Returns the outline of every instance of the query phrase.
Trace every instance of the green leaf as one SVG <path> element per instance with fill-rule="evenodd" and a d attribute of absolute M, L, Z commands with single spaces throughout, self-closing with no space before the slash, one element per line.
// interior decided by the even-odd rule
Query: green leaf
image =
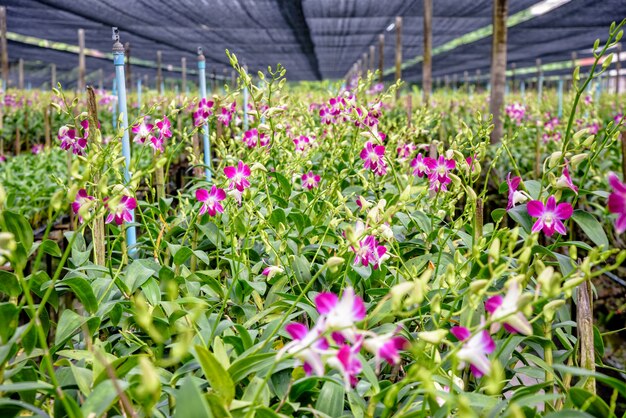
<path fill-rule="evenodd" d="M 575 406 L 584 410 L 595 417 L 602 418 L 610 416 L 610 408 L 603 400 L 596 395 L 592 394 L 581 388 L 577 387 L 573 387 L 569 389 L 568 398 L 572 403 Z"/>
<path fill-rule="evenodd" d="M 57 331 L 55 338 L 55 346 L 59 346 L 62 344 L 78 331 L 83 324 L 88 320 L 82 316 L 69 309 L 65 309 L 62 313 L 60 318 L 58 322 Z"/>
<path fill-rule="evenodd" d="M 13 273 L 4 270 L 0 270 L 0 292 L 7 294 L 5 295 L 16 297 L 20 295 L 22 291 L 18 281 L 17 276 Z"/>
<path fill-rule="evenodd" d="M 344 386 L 332 381 L 326 381 L 322 386 L 317 401 L 315 405 L 315 409 L 332 417 L 338 417 L 343 415 L 345 391 Z"/>
<path fill-rule="evenodd" d="M 296 256 L 298 255 L 292 257 L 292 268 L 296 277 L 300 283 L 308 283 L 311 279 L 310 265 L 307 259 L 303 256 Z"/>
<path fill-rule="evenodd" d="M 98 385 L 97 385 L 82 405 L 81 410 L 84 416 L 92 416 L 99 417 L 105 414 L 117 400 L 118 396 L 116 388 L 111 380 L 106 380 Z M 117 383 L 122 391 L 126 390 L 128 383 L 121 380 L 116 380 Z"/>
<path fill-rule="evenodd" d="M 569 409 L 564 409 L 559 411 L 558 411 L 547 414 L 544 418 L 593 418 L 593 416 L 585 412 L 577 410 Z"/>
<path fill-rule="evenodd" d="M 228 407 L 234 398 L 235 394 L 235 389 L 233 381 L 227 371 L 213 354 L 204 347 L 198 345 L 195 346 L 196 356 L 207 379 L 211 387 L 216 394 L 221 397 L 225 406 Z"/>
<path fill-rule="evenodd" d="M 2 214 L 6 225 L 7 231 L 12 233 L 15 237 L 16 242 L 19 244 L 21 243 L 25 251 L 29 253 L 34 240 L 33 231 L 27 219 L 22 215 L 9 211 L 4 211 Z"/>
<path fill-rule="evenodd" d="M 51 240 L 45 240 L 44 242 L 34 244 L 32 247 L 29 255 L 31 255 L 39 248 L 45 253 L 55 257 L 61 257 L 62 253 L 57 243 Z"/>
<path fill-rule="evenodd" d="M 173 244 L 167 243 L 168 247 L 170 251 L 174 257 L 174 263 L 177 265 L 182 265 L 192 256 L 193 252 L 189 247 Z"/>
<path fill-rule="evenodd" d="M 214 416 L 198 386 L 194 382 L 191 377 L 187 377 L 181 387 L 177 392 L 176 401 L 176 409 L 173 417 L 176 418 L 204 417 L 209 418 L 213 418 Z"/>
<path fill-rule="evenodd" d="M 148 260 L 134 260 L 131 265 L 127 268 L 125 277 L 124 282 L 131 292 L 132 293 L 144 284 L 155 272 L 153 269 L 148 266 Z"/>
<path fill-rule="evenodd" d="M 77 296 L 87 311 L 92 314 L 96 312 L 98 308 L 98 303 L 93 291 L 93 289 L 90 284 L 87 280 L 81 277 L 71 277 L 60 282 L 61 285 L 65 285 L 71 288 L 72 292 Z"/>
<path fill-rule="evenodd" d="M 17 325 L 19 310 L 15 304 L 8 302 L 0 303 L 0 324 L 3 324 L 0 328 L 0 342 L 5 345 L 13 334 Z"/>
<path fill-rule="evenodd" d="M 521 225 L 527 233 L 531 233 L 533 223 L 532 219 L 528 214 L 526 204 L 522 204 L 524 205 L 519 205 L 512 208 L 508 211 L 509 216 L 517 223 Z"/>
<path fill-rule="evenodd" d="M 251 373 L 258 371 L 271 366 L 275 360 L 277 354 L 273 353 L 260 353 L 244 357 L 240 357 L 229 367 L 228 371 L 235 383 L 239 382 Z"/>
<path fill-rule="evenodd" d="M 605 250 L 609 249 L 609 242 L 605 232 L 599 221 L 592 215 L 582 210 L 577 210 L 573 212 L 572 218 L 581 228 L 593 243 L 597 246 L 603 246 Z"/>
<path fill-rule="evenodd" d="M 497 209 L 496 209 L 491 212 L 491 216 L 494 222 L 498 222 L 499 221 L 503 218 L 506 213 L 506 210 L 503 208 L 499 208 Z"/>

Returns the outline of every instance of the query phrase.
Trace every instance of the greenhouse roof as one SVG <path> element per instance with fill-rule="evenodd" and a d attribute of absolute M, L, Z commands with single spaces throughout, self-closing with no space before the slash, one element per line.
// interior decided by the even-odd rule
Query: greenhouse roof
<path fill-rule="evenodd" d="M 396 16 L 402 16 L 403 72 L 406 79 L 417 82 L 421 77 L 423 6 L 421 0 L 173 0 L 2 0 L 6 7 L 9 44 L 9 58 L 13 68 L 20 57 L 25 60 L 27 82 L 38 85 L 49 81 L 50 63 L 56 63 L 59 82 L 72 85 L 77 79 L 77 29 L 84 28 L 87 53 L 87 81 L 97 83 L 99 69 L 103 69 L 105 82 L 110 85 L 113 68 L 111 61 L 111 26 L 119 27 L 122 43 L 129 42 L 134 74 L 155 76 L 156 50 L 162 50 L 164 77 L 180 77 L 181 58 L 186 57 L 190 81 L 195 68 L 196 48 L 202 45 L 207 61 L 207 68 L 221 77 L 230 77 L 230 67 L 224 51 L 227 47 L 253 71 L 281 62 L 287 68 L 289 80 L 337 79 L 344 77 L 352 65 L 374 44 L 378 63 L 378 38 L 385 34 L 384 58 L 387 77 L 392 77 L 396 35 L 393 23 Z M 511 0 L 509 8 L 509 61 L 521 68 L 534 66 L 536 57 L 547 63 L 567 61 L 575 50 L 580 56 L 589 55 L 594 39 L 606 39 L 611 21 L 623 18 L 625 14 L 624 0 Z M 492 0 L 434 0 L 433 21 L 433 76 L 472 74 L 478 69 L 488 73 L 490 61 Z M 12 71 L 13 81 L 18 76 Z"/>

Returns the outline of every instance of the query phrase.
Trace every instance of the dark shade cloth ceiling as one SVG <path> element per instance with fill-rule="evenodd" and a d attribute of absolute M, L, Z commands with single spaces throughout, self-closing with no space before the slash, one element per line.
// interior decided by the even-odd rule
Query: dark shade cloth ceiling
<path fill-rule="evenodd" d="M 180 77 L 180 73 L 167 71 L 168 66 L 180 67 L 181 57 L 186 57 L 189 70 L 196 67 L 196 48 L 202 45 L 209 70 L 229 79 L 231 71 L 224 49 L 229 48 L 252 72 L 280 62 L 286 68 L 289 81 L 343 78 L 352 65 L 374 44 L 378 55 L 378 35 L 385 34 L 384 68 L 394 66 L 395 30 L 385 30 L 399 16 L 403 16 L 402 38 L 404 60 L 422 55 L 423 0 L 0 0 L 0 4 L 7 7 L 8 32 L 77 46 L 77 30 L 85 29 L 85 47 L 105 52 L 111 52 L 111 26 L 119 26 L 122 43 L 129 42 L 132 57 L 155 62 L 157 50 L 162 50 L 164 77 Z M 611 21 L 626 15 L 626 0 L 574 0 L 547 13 L 509 28 L 509 63 L 515 62 L 518 68 L 532 66 L 538 57 L 547 62 L 567 60 L 571 52 L 589 49 L 596 37 L 605 38 Z M 492 23 L 492 0 L 433 0 L 433 44 L 435 48 Z M 26 60 L 25 82 L 37 86 L 49 82 L 50 63 L 57 64 L 57 79 L 65 84 L 74 85 L 78 76 L 76 55 L 9 40 L 12 80 L 16 80 L 17 58 Z M 433 57 L 433 76 L 456 75 L 461 79 L 464 70 L 488 72 L 492 37 L 487 37 Z M 101 77 L 97 70 L 103 69 L 105 87 L 111 87 L 113 68 L 111 60 L 87 57 L 88 81 L 97 85 Z M 509 0 L 509 16 L 527 9 L 540 0 Z M 421 63 L 404 69 L 403 76 L 410 81 L 421 80 Z M 133 76 L 149 76 L 150 84 L 154 83 L 155 69 L 133 65 Z M 195 83 L 197 76 L 189 74 L 188 79 Z"/>

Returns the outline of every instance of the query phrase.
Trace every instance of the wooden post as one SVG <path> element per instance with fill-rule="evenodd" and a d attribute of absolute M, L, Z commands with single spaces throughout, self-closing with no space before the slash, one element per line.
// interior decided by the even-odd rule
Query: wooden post
<path fill-rule="evenodd" d="M 86 70 L 85 51 L 84 53 L 85 43 L 85 34 L 84 29 L 80 28 L 78 31 L 79 56 L 78 71 L 78 90 L 81 94 L 85 89 L 86 85 L 85 80 Z"/>
<path fill-rule="evenodd" d="M 423 95 L 423 101 L 426 107 L 429 105 L 429 101 L 432 89 L 432 0 L 424 0 L 423 7 L 423 52 L 422 73 Z"/>
<path fill-rule="evenodd" d="M 211 79 L 211 94 L 216 94 L 217 82 L 215 69 L 213 69 L 210 77 Z"/>
<path fill-rule="evenodd" d="M 481 75 L 481 70 L 479 69 L 477 69 L 475 75 L 475 90 L 477 93 L 481 91 L 482 89 L 482 87 L 480 83 Z"/>
<path fill-rule="evenodd" d="M 468 71 L 464 71 L 464 81 L 465 87 L 467 91 L 468 95 L 470 92 L 470 88 L 469 73 Z"/>
<path fill-rule="evenodd" d="M 592 293 L 589 281 L 585 281 L 577 288 L 577 320 L 578 340 L 580 344 L 580 362 L 579 367 L 595 372 L 594 330 L 593 325 L 594 321 L 593 314 Z M 595 378 L 589 377 L 583 387 L 592 394 L 596 394 Z"/>
<path fill-rule="evenodd" d="M 618 96 L 620 93 L 620 80 L 621 64 L 622 44 L 618 42 L 617 47 L 617 59 L 615 69 L 616 67 L 615 87 L 615 91 Z"/>
<path fill-rule="evenodd" d="M 369 70 L 369 60 L 368 53 L 367 51 L 363 53 L 362 60 L 363 74 L 366 78 Z"/>
<path fill-rule="evenodd" d="M 396 82 L 400 80 L 402 76 L 402 67 L 401 69 L 402 61 L 402 17 L 397 15 L 395 24 L 396 34 L 396 39 L 395 62 L 395 80 Z M 399 90 L 396 91 L 396 97 L 399 97 Z"/>
<path fill-rule="evenodd" d="M 186 58 L 182 56 L 181 60 L 182 76 L 181 74 L 182 82 L 182 93 L 186 95 L 187 81 L 186 62 Z"/>
<path fill-rule="evenodd" d="M 372 73 L 376 72 L 375 71 L 375 47 L 376 46 L 372 45 L 369 48 L 369 68 Z"/>
<path fill-rule="evenodd" d="M 504 101 L 506 77 L 507 29 L 506 23 L 508 15 L 508 0 L 493 0 L 493 32 L 492 41 L 490 95 L 490 110 L 493 116 L 494 129 L 491 133 L 491 144 L 500 143 L 502 136 L 503 125 L 501 113 Z"/>
<path fill-rule="evenodd" d="M 162 74 L 162 51 L 158 50 L 157 53 L 157 81 L 156 79 L 157 84 L 156 89 L 162 94 L 163 92 L 162 85 L 163 81 Z"/>
<path fill-rule="evenodd" d="M 50 116 L 50 107 L 51 106 L 47 105 L 44 108 L 44 130 L 45 146 L 46 150 L 50 150 L 51 148 L 51 137 Z"/>
<path fill-rule="evenodd" d="M 104 71 L 101 67 L 98 72 L 98 87 L 100 91 L 102 91 L 104 86 Z"/>
<path fill-rule="evenodd" d="M 132 92 L 133 86 L 131 72 L 131 59 L 130 42 L 125 42 L 124 49 L 125 47 L 125 57 L 126 55 L 125 64 L 125 80 L 128 91 L 128 92 Z"/>
<path fill-rule="evenodd" d="M 379 56 L 378 54 L 379 61 L 378 65 L 379 75 L 379 82 L 381 83 L 383 82 L 384 62 L 384 47 L 385 35 L 380 33 L 379 38 Z"/>
<path fill-rule="evenodd" d="M 516 78 L 515 80 L 516 72 L 516 63 L 512 63 L 511 66 L 512 73 L 511 76 L 511 92 L 514 93 L 515 91 L 515 84 Z"/>
<path fill-rule="evenodd" d="M 4 81 L 4 86 L 5 92 L 8 88 L 9 76 L 9 71 L 8 52 L 6 30 L 7 32 L 6 17 L 6 6 L 0 6 L 0 40 L 1 58 L 2 78 Z"/>
<path fill-rule="evenodd" d="M 572 52 L 571 56 L 572 66 L 572 71 L 574 71 L 577 65 L 577 54 L 576 52 Z M 572 82 L 570 86 L 570 89 L 574 90 L 574 81 L 572 77 Z"/>
<path fill-rule="evenodd" d="M 51 64 L 51 87 L 56 89 L 57 85 L 56 68 L 56 64 L 52 63 L 54 64 Z"/>
<path fill-rule="evenodd" d="M 24 87 L 24 62 L 23 58 L 20 58 L 18 62 L 18 87 L 21 91 Z"/>
<path fill-rule="evenodd" d="M 458 83 L 458 74 L 455 73 L 452 78 L 453 82 L 453 90 L 456 94 L 457 91 Z"/>

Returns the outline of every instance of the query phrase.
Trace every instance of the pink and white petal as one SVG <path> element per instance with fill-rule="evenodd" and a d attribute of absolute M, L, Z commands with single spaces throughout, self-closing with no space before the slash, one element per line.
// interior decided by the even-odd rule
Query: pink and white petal
<path fill-rule="evenodd" d="M 528 214 L 532 217 L 538 218 L 542 216 L 543 212 L 545 211 L 545 207 L 543 203 L 541 201 L 537 200 L 533 200 L 527 203 L 527 208 Z M 537 231 L 532 231 L 535 232 Z"/>
<path fill-rule="evenodd" d="M 195 193 L 197 201 L 205 202 L 207 199 L 208 201 L 209 193 L 206 189 L 205 189 L 197 189 Z"/>
<path fill-rule="evenodd" d="M 566 235 L 567 233 L 566 229 L 562 221 L 558 219 L 555 219 L 554 222 L 554 230 L 560 234 L 562 235 Z"/>
<path fill-rule="evenodd" d="M 557 218 L 563 220 L 568 219 L 572 216 L 573 212 L 573 208 L 571 204 L 567 203 L 560 203 L 556 208 L 555 212 L 554 212 Z"/>
<path fill-rule="evenodd" d="M 534 233 L 536 233 L 542 230 L 544 226 L 543 221 L 540 219 L 538 219 L 534 224 L 531 230 Z"/>
<path fill-rule="evenodd" d="M 460 326 L 455 326 L 450 329 L 450 331 L 455 338 L 460 341 L 464 341 L 470 337 L 471 333 L 467 328 Z"/>
<path fill-rule="evenodd" d="M 485 307 L 486 311 L 492 314 L 496 309 L 502 305 L 502 303 L 503 299 L 501 295 L 497 295 L 490 297 L 485 303 Z"/>
<path fill-rule="evenodd" d="M 297 340 L 302 340 L 306 337 L 308 332 L 308 328 L 303 324 L 299 323 L 289 323 L 285 328 L 286 332 L 288 332 L 292 338 L 292 339 Z"/>
<path fill-rule="evenodd" d="M 315 300 L 315 304 L 317 309 L 320 314 L 325 315 L 329 313 L 338 303 L 338 298 L 335 294 L 328 292 L 324 292 L 316 296 Z"/>

